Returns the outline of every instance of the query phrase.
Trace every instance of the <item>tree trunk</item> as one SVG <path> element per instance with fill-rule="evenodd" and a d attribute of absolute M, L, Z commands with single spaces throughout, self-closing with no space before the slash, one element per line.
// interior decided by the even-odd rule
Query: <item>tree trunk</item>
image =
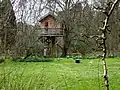
<path fill-rule="evenodd" d="M 68 52 L 68 47 L 67 49 L 66 45 L 64 45 L 62 53 L 62 57 L 66 57 Z"/>
<path fill-rule="evenodd" d="M 63 43 L 64 41 L 62 53 L 62 57 L 66 57 L 68 53 L 69 44 L 69 40 L 68 35 L 69 37 L 68 33 L 69 35 L 68 31 L 69 29 L 65 27 L 64 32 Z"/>
<path fill-rule="evenodd" d="M 120 0 L 115 0 L 113 4 L 111 5 L 113 6 L 107 6 L 111 8 L 110 9 L 107 13 L 107 11 L 104 11 L 108 14 L 106 14 L 106 18 L 105 18 L 103 27 L 101 29 L 102 33 L 100 38 L 102 39 L 101 46 L 102 44 L 103 50 L 102 48 L 103 53 L 102 57 L 103 67 L 104 71 L 103 69 L 104 73 L 103 78 L 104 76 L 104 82 L 105 90 L 109 90 L 109 83 L 108 74 L 107 63 L 105 59 L 106 57 L 106 52 L 107 54 L 106 49 L 107 51 L 106 47 L 106 43 L 107 35 L 106 35 L 108 31 L 107 32 L 108 28 L 107 25 L 108 27 L 108 22 L 111 15 L 114 10 L 115 7 Z M 108 1 L 108 3 L 109 3 L 109 2 Z"/>

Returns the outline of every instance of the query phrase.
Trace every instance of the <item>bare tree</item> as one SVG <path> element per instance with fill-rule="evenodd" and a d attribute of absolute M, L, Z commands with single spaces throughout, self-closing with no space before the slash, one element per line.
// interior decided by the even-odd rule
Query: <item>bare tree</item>
<path fill-rule="evenodd" d="M 109 86 L 108 73 L 107 64 L 105 58 L 106 58 L 107 50 L 106 44 L 107 36 L 108 32 L 110 32 L 109 27 L 109 21 L 112 14 L 115 8 L 120 1 L 120 0 L 116 0 L 113 2 L 107 2 L 107 6 L 105 8 L 101 8 L 99 7 L 96 9 L 101 9 L 101 11 L 105 14 L 105 18 L 103 22 L 103 26 L 101 28 L 100 26 L 99 32 L 102 34 L 91 36 L 89 37 L 92 38 L 96 37 L 96 41 L 98 42 L 99 46 L 98 47 L 102 50 L 103 54 L 102 57 L 103 67 L 104 75 L 103 73 L 104 80 L 104 84 L 105 90 L 109 90 Z"/>
<path fill-rule="evenodd" d="M 108 77 L 108 73 L 106 61 L 105 59 L 106 55 L 106 49 L 107 51 L 106 46 L 106 42 L 107 36 L 106 36 L 108 29 L 108 22 L 112 13 L 114 9 L 117 4 L 117 2 L 118 4 L 120 0 L 115 0 L 113 4 L 111 6 L 109 1 L 108 6 L 104 12 L 106 16 L 106 18 L 105 18 L 103 27 L 99 29 L 102 31 L 101 37 L 98 39 L 101 39 L 102 40 L 101 45 L 103 50 L 103 54 L 102 57 L 103 55 L 102 61 L 103 61 L 104 75 L 104 76 L 105 90 L 109 90 L 109 86 Z M 108 7 L 109 10 L 107 10 Z"/>
<path fill-rule="evenodd" d="M 0 2 L 0 13 L 1 11 L 0 16 L 0 24 L 1 24 L 0 28 L 1 26 L 0 31 L 0 35 L 2 43 L 2 46 L 4 50 L 4 52 L 5 54 L 7 49 L 8 51 L 11 47 L 11 46 L 15 44 L 15 39 L 16 31 L 15 26 L 16 28 L 16 19 L 15 14 L 13 10 L 12 4 L 11 4 L 10 0 L 2 0 L 4 1 Z"/>
<path fill-rule="evenodd" d="M 78 24 L 80 23 L 77 22 L 80 22 L 80 18 L 82 11 L 82 5 L 80 1 L 78 0 L 77 1 L 71 0 L 48 0 L 48 4 L 49 3 L 47 7 L 49 10 L 55 13 L 55 16 L 57 13 L 57 19 L 61 25 L 61 29 L 64 30 L 63 45 L 62 49 L 61 47 L 62 51 L 62 56 L 65 57 L 68 53 L 68 49 L 69 51 L 72 41 L 73 41 L 77 40 L 80 35 L 80 33 L 78 33 L 80 29 L 75 29 L 79 26 L 81 26 L 79 25 L 83 23 Z M 82 41 L 83 43 L 83 40 L 79 40 Z"/>

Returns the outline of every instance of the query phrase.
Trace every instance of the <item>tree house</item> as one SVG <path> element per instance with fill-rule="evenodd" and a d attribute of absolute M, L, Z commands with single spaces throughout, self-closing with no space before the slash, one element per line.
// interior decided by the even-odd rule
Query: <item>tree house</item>
<path fill-rule="evenodd" d="M 49 13 L 50 14 L 48 14 L 41 18 L 39 22 L 40 22 L 41 32 L 41 36 L 40 34 L 41 38 L 40 36 L 41 41 L 44 45 L 43 54 L 45 57 L 56 57 L 57 55 L 57 43 L 59 42 L 59 38 L 62 37 L 63 37 L 64 33 L 62 29 L 61 31 L 60 25 L 57 21 L 54 15 Z"/>

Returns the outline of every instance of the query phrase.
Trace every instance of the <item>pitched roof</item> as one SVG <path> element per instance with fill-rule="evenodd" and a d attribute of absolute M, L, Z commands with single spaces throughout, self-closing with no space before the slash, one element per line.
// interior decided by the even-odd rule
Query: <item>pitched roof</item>
<path fill-rule="evenodd" d="M 53 13 L 49 13 L 40 18 L 39 22 L 40 22 L 45 19 L 49 16 L 52 16 L 54 19 L 55 17 Z"/>

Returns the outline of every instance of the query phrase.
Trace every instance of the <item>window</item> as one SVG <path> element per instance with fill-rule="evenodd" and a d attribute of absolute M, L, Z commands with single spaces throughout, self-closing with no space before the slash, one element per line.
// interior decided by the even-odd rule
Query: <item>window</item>
<path fill-rule="evenodd" d="M 48 22 L 45 22 L 45 28 L 48 28 Z"/>
<path fill-rule="evenodd" d="M 48 22 L 45 22 L 45 32 L 48 33 Z"/>

